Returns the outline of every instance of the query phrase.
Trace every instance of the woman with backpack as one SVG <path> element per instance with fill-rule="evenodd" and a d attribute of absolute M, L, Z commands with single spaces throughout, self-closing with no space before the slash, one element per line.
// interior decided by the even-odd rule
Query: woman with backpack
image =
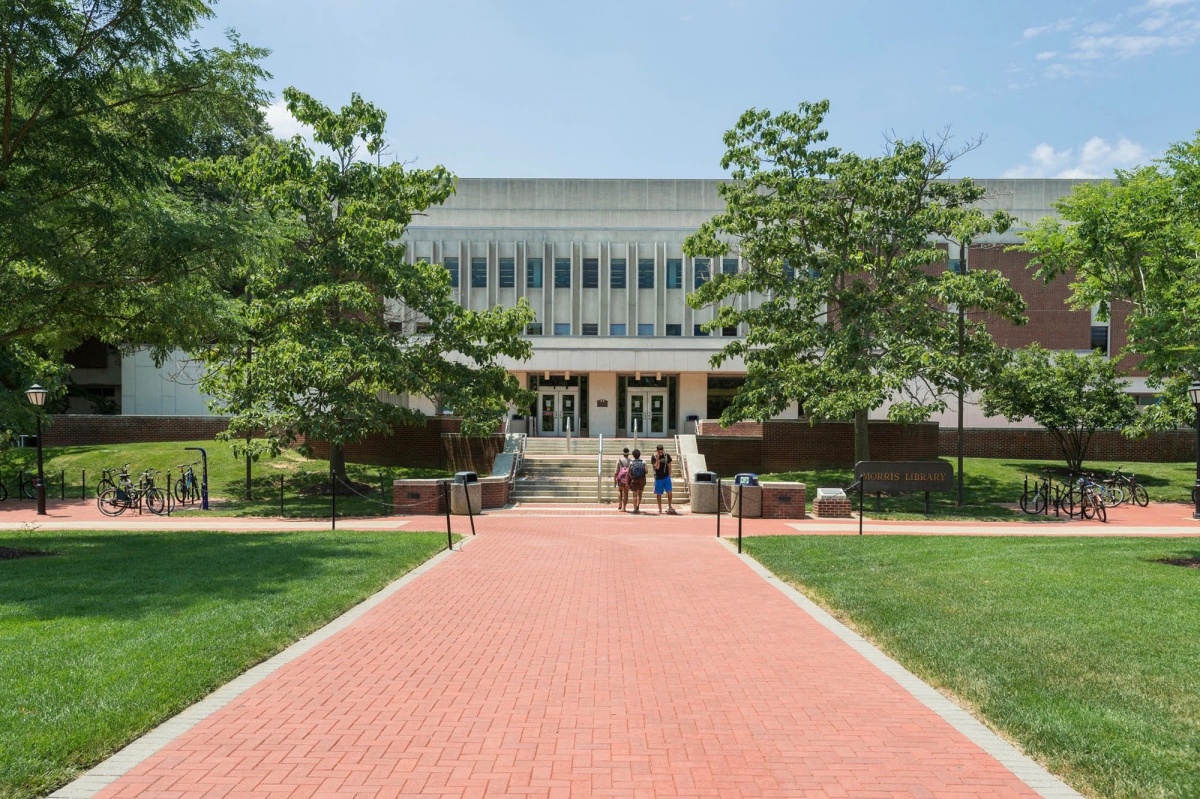
<path fill-rule="evenodd" d="M 629 467 L 629 489 L 633 496 L 634 506 L 632 513 L 640 515 L 640 507 L 642 496 L 646 483 L 647 468 L 645 463 L 641 458 L 641 449 L 633 449 L 632 460 Z"/>
<path fill-rule="evenodd" d="M 630 477 L 629 472 L 632 461 L 629 448 L 625 447 L 622 451 L 622 456 L 617 459 L 614 475 L 614 482 L 618 491 L 618 511 L 624 512 L 628 502 Z"/>

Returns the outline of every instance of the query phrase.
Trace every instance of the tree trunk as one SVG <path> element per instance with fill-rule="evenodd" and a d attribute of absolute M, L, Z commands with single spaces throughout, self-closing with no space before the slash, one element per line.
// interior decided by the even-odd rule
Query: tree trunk
<path fill-rule="evenodd" d="M 252 458 L 251 451 L 252 437 L 248 436 L 246 439 L 246 447 L 244 452 L 245 464 L 245 501 L 252 501 Z"/>
<path fill-rule="evenodd" d="M 867 409 L 856 410 L 854 421 L 854 449 L 856 462 L 870 460 L 870 447 Z"/>
<path fill-rule="evenodd" d="M 351 493 L 350 482 L 346 470 L 344 444 L 330 444 L 330 467 L 335 479 L 338 493 L 344 495 Z"/>

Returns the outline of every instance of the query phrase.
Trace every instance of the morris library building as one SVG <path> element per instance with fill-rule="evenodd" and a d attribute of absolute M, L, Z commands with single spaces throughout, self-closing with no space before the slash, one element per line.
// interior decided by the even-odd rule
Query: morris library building
<path fill-rule="evenodd" d="M 692 310 L 685 296 L 715 273 L 739 270 L 739 258 L 689 258 L 681 250 L 685 238 L 722 209 L 717 180 L 462 179 L 455 195 L 411 224 L 406 235 L 407 257 L 446 265 L 462 305 L 477 310 L 513 305 L 524 297 L 537 312 L 526 332 L 533 345 L 532 359 L 508 367 L 538 397 L 533 407 L 512 409 L 512 429 L 536 436 L 670 436 L 694 431 L 695 421 L 718 418 L 741 382 L 744 366 L 734 361 L 713 369 L 709 360 L 730 338 L 746 332 L 732 327 L 705 333 L 701 326 L 713 318 L 713 309 Z M 1043 285 L 1025 268 L 1029 257 L 1004 248 L 1019 242 L 1022 229 L 1052 213 L 1052 202 L 1072 191 L 1078 180 L 979 180 L 989 193 L 982 207 L 1008 211 L 1020 221 L 1010 233 L 974 244 L 968 256 L 970 267 L 1000 269 L 1028 301 L 1029 325 L 993 325 L 993 336 L 1011 348 L 1036 341 L 1053 350 L 1116 351 L 1124 344 L 1123 319 L 1101 324 L 1087 311 L 1071 311 L 1065 303 L 1068 280 Z M 78 372 L 79 378 L 108 381 L 96 386 L 129 416 L 205 416 L 205 401 L 175 365 L 158 369 L 144 356 L 132 355 L 100 372 Z M 963 423 L 971 428 L 1008 426 L 1004 419 L 985 419 L 972 404 Z M 432 413 L 434 408 L 419 398 L 401 399 Z M 1143 381 L 1135 377 L 1131 391 L 1147 396 Z M 946 425 L 958 424 L 952 412 L 934 420 Z M 950 249 L 951 267 L 962 254 Z M 797 418 L 794 408 L 783 417 Z"/>

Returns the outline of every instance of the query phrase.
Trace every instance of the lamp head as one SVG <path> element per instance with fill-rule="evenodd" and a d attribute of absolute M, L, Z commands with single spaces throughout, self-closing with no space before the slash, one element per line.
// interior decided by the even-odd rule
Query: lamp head
<path fill-rule="evenodd" d="M 25 395 L 32 404 L 38 407 L 44 407 L 47 396 L 49 391 L 37 384 L 33 384 L 30 388 L 26 390 Z"/>

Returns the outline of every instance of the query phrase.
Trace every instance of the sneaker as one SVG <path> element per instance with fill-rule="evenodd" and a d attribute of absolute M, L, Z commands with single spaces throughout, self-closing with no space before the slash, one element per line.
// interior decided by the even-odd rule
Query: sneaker
<path fill-rule="evenodd" d="M 669 507 L 666 512 L 667 514 L 672 515 L 678 515 L 676 510 L 672 507 Z"/>

